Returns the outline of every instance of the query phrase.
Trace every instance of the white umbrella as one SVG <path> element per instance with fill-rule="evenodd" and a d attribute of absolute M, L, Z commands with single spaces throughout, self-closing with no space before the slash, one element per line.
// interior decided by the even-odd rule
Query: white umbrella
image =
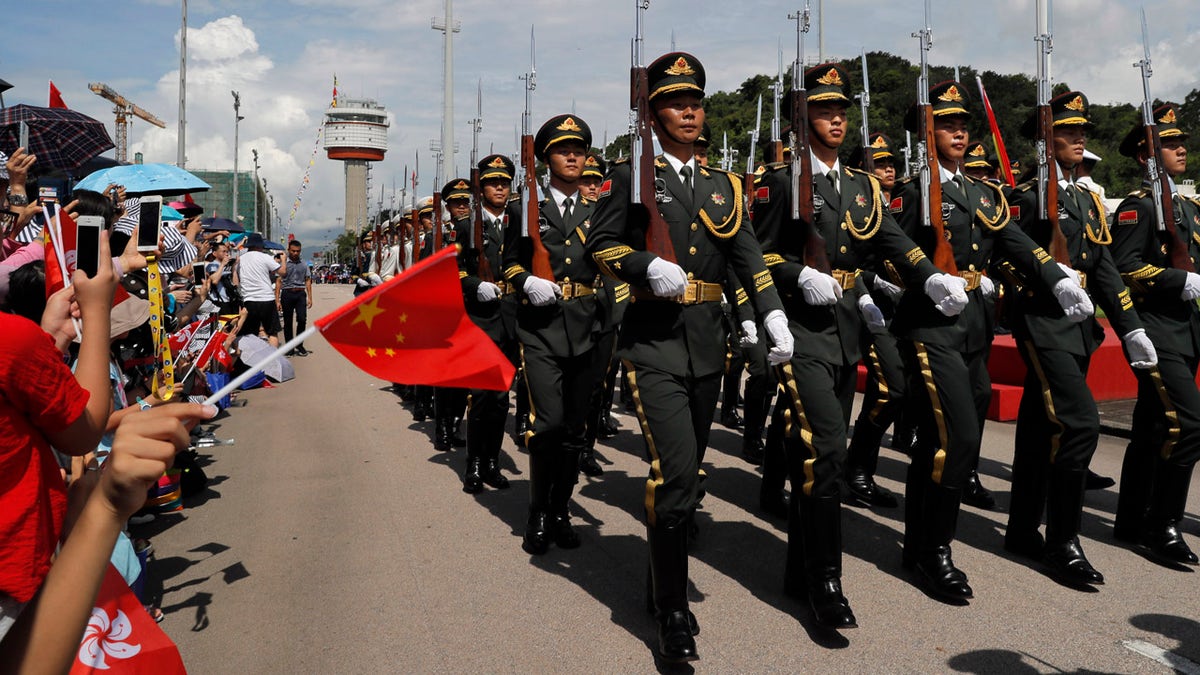
<path fill-rule="evenodd" d="M 252 368 L 265 361 L 276 351 L 269 343 L 256 336 L 246 335 L 238 338 L 237 347 L 240 351 L 240 359 L 248 366 Z M 266 364 L 263 370 L 264 374 L 275 382 L 285 382 L 295 378 L 295 373 L 292 364 L 285 358 L 278 358 Z"/>

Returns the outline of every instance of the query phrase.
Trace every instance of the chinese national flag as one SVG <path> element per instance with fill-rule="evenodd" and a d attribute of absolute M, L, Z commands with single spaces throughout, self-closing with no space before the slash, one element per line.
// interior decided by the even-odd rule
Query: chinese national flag
<path fill-rule="evenodd" d="M 65 103 L 58 88 L 54 85 L 52 81 L 49 81 L 48 108 L 56 108 L 67 109 L 68 107 Z"/>
<path fill-rule="evenodd" d="M 52 218 L 43 228 L 43 235 L 45 266 L 45 285 L 47 298 L 65 287 L 65 279 L 70 277 L 76 269 L 77 223 L 67 215 L 65 209 L 57 209 L 57 219 Z M 59 238 L 66 264 L 60 262 L 50 231 L 57 221 L 58 226 L 55 236 Z M 115 290 L 113 303 L 114 307 L 130 297 L 122 285 L 118 285 Z"/>
<path fill-rule="evenodd" d="M 332 313 L 313 322 L 329 343 L 356 366 L 371 375 L 387 381 L 437 386 L 507 390 L 511 385 L 515 370 L 507 358 L 486 334 L 466 316 L 456 264 L 456 248 L 449 247 L 417 263 L 407 271 L 364 293 Z"/>
<path fill-rule="evenodd" d="M 71 675 L 83 675 L 103 672 L 115 675 L 173 675 L 186 673 L 178 648 L 150 616 L 116 569 L 110 563 L 70 671 Z"/>

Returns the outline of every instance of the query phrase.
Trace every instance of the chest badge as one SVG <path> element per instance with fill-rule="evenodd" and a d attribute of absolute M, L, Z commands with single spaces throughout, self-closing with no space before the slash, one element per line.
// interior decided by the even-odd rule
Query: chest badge
<path fill-rule="evenodd" d="M 550 227 L 547 220 L 543 217 L 539 217 L 539 234 L 544 235 L 550 231 Z"/>
<path fill-rule="evenodd" d="M 949 218 L 954 208 L 954 205 L 949 203 L 944 203 L 941 205 L 942 209 L 942 215 L 943 219 Z"/>
<path fill-rule="evenodd" d="M 867 206 L 867 200 L 865 196 L 860 193 L 855 195 L 855 203 L 858 207 L 862 208 Z"/>
<path fill-rule="evenodd" d="M 824 199 L 821 195 L 814 193 L 813 196 L 813 204 L 815 212 L 819 213 L 823 207 L 825 203 Z"/>
<path fill-rule="evenodd" d="M 718 192 L 713 192 L 710 198 L 715 205 L 722 206 L 725 204 L 726 200 L 725 196 Z"/>
<path fill-rule="evenodd" d="M 986 195 L 980 197 L 980 204 L 985 208 L 992 208 L 992 203 Z"/>

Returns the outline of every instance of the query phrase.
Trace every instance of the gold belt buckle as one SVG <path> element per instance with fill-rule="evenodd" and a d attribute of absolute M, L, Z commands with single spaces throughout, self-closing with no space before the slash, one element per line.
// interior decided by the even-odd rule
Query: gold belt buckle
<path fill-rule="evenodd" d="M 855 284 L 855 272 L 847 270 L 833 270 L 833 275 L 843 290 L 848 290 L 853 288 Z"/>
<path fill-rule="evenodd" d="M 960 276 L 967 282 L 967 286 L 965 290 L 970 291 L 974 290 L 979 287 L 982 273 L 977 271 L 965 271 L 960 273 Z"/>
<path fill-rule="evenodd" d="M 571 300 L 574 296 L 574 283 L 567 281 L 569 282 L 560 282 L 560 287 L 562 291 L 562 298 L 565 300 Z"/>
<path fill-rule="evenodd" d="M 701 282 L 692 280 L 688 282 L 684 292 L 682 303 L 685 304 L 695 304 L 700 299 L 700 286 Z"/>

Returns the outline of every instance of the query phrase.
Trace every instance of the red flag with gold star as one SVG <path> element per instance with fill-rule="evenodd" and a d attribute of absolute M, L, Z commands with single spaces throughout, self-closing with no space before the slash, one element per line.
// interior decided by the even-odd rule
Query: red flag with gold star
<path fill-rule="evenodd" d="M 489 337 L 466 316 L 457 268 L 455 247 L 447 247 L 385 283 L 366 292 L 314 323 L 328 342 L 355 365 L 372 376 L 392 382 L 438 386 L 506 390 L 511 386 L 515 368 Z"/>

